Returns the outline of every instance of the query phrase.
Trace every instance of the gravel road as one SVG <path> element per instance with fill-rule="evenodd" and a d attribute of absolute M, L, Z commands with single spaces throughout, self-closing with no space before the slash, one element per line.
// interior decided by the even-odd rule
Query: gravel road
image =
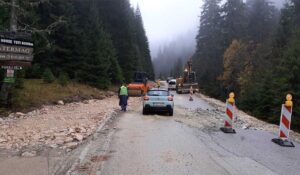
<path fill-rule="evenodd" d="M 224 103 L 201 95 L 195 96 L 193 102 L 188 101 L 189 95 L 179 95 L 174 93 L 175 97 L 175 112 L 173 118 L 163 114 L 142 115 L 141 98 L 130 98 L 128 113 L 119 112 L 110 117 L 103 117 L 102 112 L 108 112 L 116 110 L 117 98 L 100 101 L 92 101 L 88 103 L 70 104 L 65 106 L 49 107 L 47 113 L 36 114 L 20 120 L 16 119 L 12 123 L 20 129 L 14 138 L 18 138 L 28 120 L 44 120 L 48 122 L 56 119 L 58 113 L 60 118 L 65 118 L 71 121 L 78 122 L 85 127 L 95 127 L 92 134 L 80 142 L 76 137 L 76 127 L 75 133 L 71 133 L 74 137 L 77 147 L 71 149 L 57 148 L 48 148 L 43 151 L 36 150 L 35 154 L 28 152 L 24 155 L 10 155 L 0 151 L 0 172 L 6 175 L 35 175 L 118 175 L 215 175 L 237 175 L 244 174 L 248 175 L 265 174 L 294 175 L 299 173 L 300 145 L 297 141 L 298 134 L 292 133 L 296 148 L 283 148 L 271 142 L 271 138 L 276 138 L 277 126 L 268 124 L 258 120 L 238 110 L 235 125 L 238 134 L 224 134 L 218 129 L 224 124 Z M 102 119 L 95 126 L 94 117 L 89 118 L 93 120 L 87 120 L 90 116 L 96 116 Z M 64 128 L 68 122 L 56 122 L 58 126 Z M 70 135 L 69 130 L 62 130 L 62 133 Z M 79 113 L 79 111 L 89 111 L 89 113 Z M 20 142 L 16 139 L 12 139 L 12 141 Z M 43 121 L 41 126 L 46 125 Z M 61 132 L 59 129 L 54 132 Z"/>
<path fill-rule="evenodd" d="M 68 174 L 75 175 L 81 174 L 110 175 L 195 175 L 203 174 L 204 175 L 212 174 L 221 175 L 231 174 L 235 175 L 246 174 L 252 175 L 263 174 L 270 175 L 275 174 L 292 175 L 300 173 L 299 161 L 300 153 L 300 146 L 297 142 L 295 148 L 282 148 L 270 141 L 277 136 L 273 133 L 269 131 L 249 129 L 242 129 L 244 119 L 239 119 L 241 124 L 237 124 L 237 134 L 231 135 L 225 134 L 219 131 L 219 127 L 223 125 L 223 112 L 218 110 L 207 102 L 204 98 L 196 97 L 194 102 L 188 102 L 188 95 L 175 95 L 176 108 L 174 117 L 165 116 L 164 114 L 142 116 L 140 107 L 123 114 L 113 123 L 113 129 L 108 129 L 106 134 L 108 139 L 106 146 L 96 139 L 92 145 L 102 151 L 97 152 L 95 148 L 91 152 L 77 167 L 85 167 L 85 170 L 73 170 Z"/>

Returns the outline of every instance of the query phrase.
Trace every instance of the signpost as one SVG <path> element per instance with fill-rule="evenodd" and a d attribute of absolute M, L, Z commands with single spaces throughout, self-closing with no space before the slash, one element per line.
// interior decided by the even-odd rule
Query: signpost
<path fill-rule="evenodd" d="M 10 17 L 11 15 L 10 22 L 10 32 L 0 32 L 0 68 L 6 69 L 6 75 L 2 83 L 1 91 L 0 96 L 0 103 L 7 105 L 9 104 L 9 98 L 11 94 L 12 85 L 15 81 L 14 75 L 14 71 L 22 69 L 22 68 L 30 66 L 33 59 L 33 42 L 31 42 L 31 35 L 27 33 L 21 33 L 17 32 L 18 30 L 18 18 L 17 14 L 18 0 L 11 0 Z"/>
<path fill-rule="evenodd" d="M 26 67 L 30 66 L 33 59 L 33 42 L 30 41 L 30 35 L 22 33 L 10 32 L 0 32 L 0 65 L 2 69 L 6 69 L 6 75 L 3 81 L 1 89 L 1 100 L 4 104 L 8 104 L 9 97 L 12 84 L 15 83 L 15 78 L 14 76 L 15 70 L 20 70 L 24 68 L 22 67 Z"/>
<path fill-rule="evenodd" d="M 33 43 L 28 41 L 18 39 L 14 39 L 7 37 L 4 36 L 0 34 L 0 65 L 3 66 L 11 66 L 10 62 L 14 62 L 14 66 L 18 66 L 20 64 L 19 63 L 23 62 L 22 66 L 21 64 L 22 67 L 24 63 L 31 63 L 33 59 Z"/>

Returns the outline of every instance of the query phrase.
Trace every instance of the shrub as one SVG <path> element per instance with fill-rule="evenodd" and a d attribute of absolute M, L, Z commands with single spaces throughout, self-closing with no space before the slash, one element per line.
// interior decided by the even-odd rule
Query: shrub
<path fill-rule="evenodd" d="M 69 78 L 68 74 L 63 72 L 62 72 L 59 74 L 58 81 L 61 86 L 66 86 L 68 84 Z"/>
<path fill-rule="evenodd" d="M 44 82 L 47 83 L 53 83 L 55 80 L 55 78 L 52 72 L 48 67 L 46 70 L 45 68 L 45 70 L 42 77 Z"/>
<path fill-rule="evenodd" d="M 15 71 L 15 75 L 16 79 L 15 84 L 15 88 L 19 89 L 23 89 L 24 87 L 24 83 L 25 71 L 23 70 L 17 70 L 19 71 Z"/>

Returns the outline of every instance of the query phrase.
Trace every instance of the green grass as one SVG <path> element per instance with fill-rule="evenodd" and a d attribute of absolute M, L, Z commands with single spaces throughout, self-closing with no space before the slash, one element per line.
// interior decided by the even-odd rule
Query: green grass
<path fill-rule="evenodd" d="M 13 91 L 12 105 L 10 109 L 4 108 L 0 108 L 0 114 L 5 115 L 12 111 L 27 111 L 41 106 L 45 104 L 51 104 L 55 103 L 59 100 L 63 100 L 67 102 L 78 101 L 86 99 L 96 98 L 97 99 L 101 99 L 105 97 L 105 92 L 89 86 L 73 82 L 69 82 L 67 86 L 62 86 L 56 82 L 49 84 L 45 83 L 41 80 L 25 80 L 24 85 L 24 89 L 17 89 Z"/>

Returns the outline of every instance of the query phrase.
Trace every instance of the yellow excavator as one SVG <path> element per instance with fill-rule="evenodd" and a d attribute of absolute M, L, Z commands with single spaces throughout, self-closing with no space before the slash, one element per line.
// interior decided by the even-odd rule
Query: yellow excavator
<path fill-rule="evenodd" d="M 189 60 L 187 63 L 183 73 L 183 76 L 179 78 L 176 79 L 176 92 L 179 94 L 185 93 L 189 93 L 190 91 L 190 87 L 191 89 L 191 86 L 194 91 L 194 93 L 199 91 L 199 88 L 196 77 L 196 73 L 192 70 L 192 60 Z"/>

